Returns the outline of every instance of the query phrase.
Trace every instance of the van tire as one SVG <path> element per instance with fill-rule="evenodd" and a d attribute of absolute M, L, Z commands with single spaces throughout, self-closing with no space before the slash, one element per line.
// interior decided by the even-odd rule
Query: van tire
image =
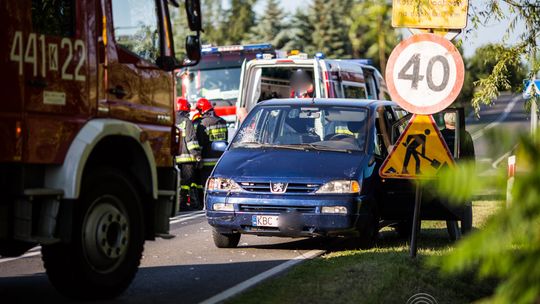
<path fill-rule="evenodd" d="M 451 241 L 455 241 L 461 238 L 461 231 L 459 225 L 459 221 L 449 220 L 447 222 L 446 220 L 447 231 L 449 235 L 449 237 Z"/>
<path fill-rule="evenodd" d="M 80 198 L 75 202 L 73 217 L 72 237 L 71 242 L 42 246 L 42 255 L 47 274 L 53 286 L 62 293 L 72 298 L 88 300 L 105 299 L 116 297 L 128 288 L 134 278 L 139 266 L 142 255 L 144 243 L 144 231 L 140 197 L 132 183 L 121 171 L 110 168 L 101 168 L 88 173 L 83 179 Z"/>
<path fill-rule="evenodd" d="M 379 233 L 379 222 L 377 217 L 373 213 L 369 218 L 369 219 L 365 224 L 363 228 L 359 230 L 359 235 L 356 239 L 356 244 L 358 248 L 363 249 L 370 249 L 374 247 L 377 241 Z"/>
<path fill-rule="evenodd" d="M 463 217 L 461 220 L 461 235 L 465 235 L 472 231 L 473 221 L 473 216 L 472 203 L 471 205 L 470 203 L 465 206 L 464 211 Z"/>
<path fill-rule="evenodd" d="M 241 237 L 241 233 L 234 233 L 224 234 L 219 232 L 214 228 L 213 227 L 212 232 L 214 243 L 217 248 L 236 248 L 238 245 Z"/>

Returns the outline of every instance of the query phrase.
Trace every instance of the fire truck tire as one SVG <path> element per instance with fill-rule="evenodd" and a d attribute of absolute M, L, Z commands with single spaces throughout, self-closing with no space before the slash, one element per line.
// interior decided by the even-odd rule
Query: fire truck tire
<path fill-rule="evenodd" d="M 42 254 L 47 274 L 52 284 L 62 293 L 75 299 L 103 299 L 112 298 L 122 293 L 130 284 L 134 278 L 141 260 L 144 244 L 144 231 L 142 217 L 140 197 L 132 183 L 121 171 L 109 168 L 100 168 L 91 172 L 84 178 L 80 197 L 74 207 L 72 239 L 70 243 L 64 243 L 42 246 Z"/>

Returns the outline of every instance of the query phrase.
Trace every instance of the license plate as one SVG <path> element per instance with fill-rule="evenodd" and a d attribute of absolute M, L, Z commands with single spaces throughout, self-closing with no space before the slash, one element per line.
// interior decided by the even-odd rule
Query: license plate
<path fill-rule="evenodd" d="M 253 215 L 252 218 L 252 226 L 265 227 L 278 227 L 278 224 L 279 216 L 256 215 Z"/>

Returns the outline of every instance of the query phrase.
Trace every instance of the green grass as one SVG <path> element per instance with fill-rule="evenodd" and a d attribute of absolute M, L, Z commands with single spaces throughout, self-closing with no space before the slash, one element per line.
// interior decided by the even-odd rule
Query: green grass
<path fill-rule="evenodd" d="M 449 276 L 440 274 L 437 269 L 427 266 L 425 261 L 428 257 L 441 254 L 452 249 L 453 245 L 448 239 L 445 222 L 423 222 L 419 243 L 418 259 L 409 258 L 408 240 L 400 238 L 388 227 L 381 232 L 382 236 L 376 247 L 370 250 L 354 250 L 344 249 L 332 252 L 297 266 L 287 273 L 269 280 L 232 299 L 229 303 L 405 303 L 414 294 L 422 292 L 434 296 L 439 303 L 469 303 L 489 295 L 495 287 L 495 281 L 477 281 L 472 274 Z M 476 229 L 481 228 L 487 217 L 501 205 L 495 202 L 474 202 L 474 225 Z"/>

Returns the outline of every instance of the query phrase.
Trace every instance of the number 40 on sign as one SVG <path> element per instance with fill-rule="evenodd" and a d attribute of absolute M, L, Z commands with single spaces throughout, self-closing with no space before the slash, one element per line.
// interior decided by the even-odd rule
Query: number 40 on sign
<path fill-rule="evenodd" d="M 388 61 L 386 72 L 386 78 L 390 95 L 402 107 L 410 112 L 418 114 L 433 114 L 446 108 L 456 99 L 462 87 L 464 78 L 464 65 L 460 54 L 453 44 L 447 40 L 434 34 L 419 34 L 401 42 L 392 52 Z"/>

